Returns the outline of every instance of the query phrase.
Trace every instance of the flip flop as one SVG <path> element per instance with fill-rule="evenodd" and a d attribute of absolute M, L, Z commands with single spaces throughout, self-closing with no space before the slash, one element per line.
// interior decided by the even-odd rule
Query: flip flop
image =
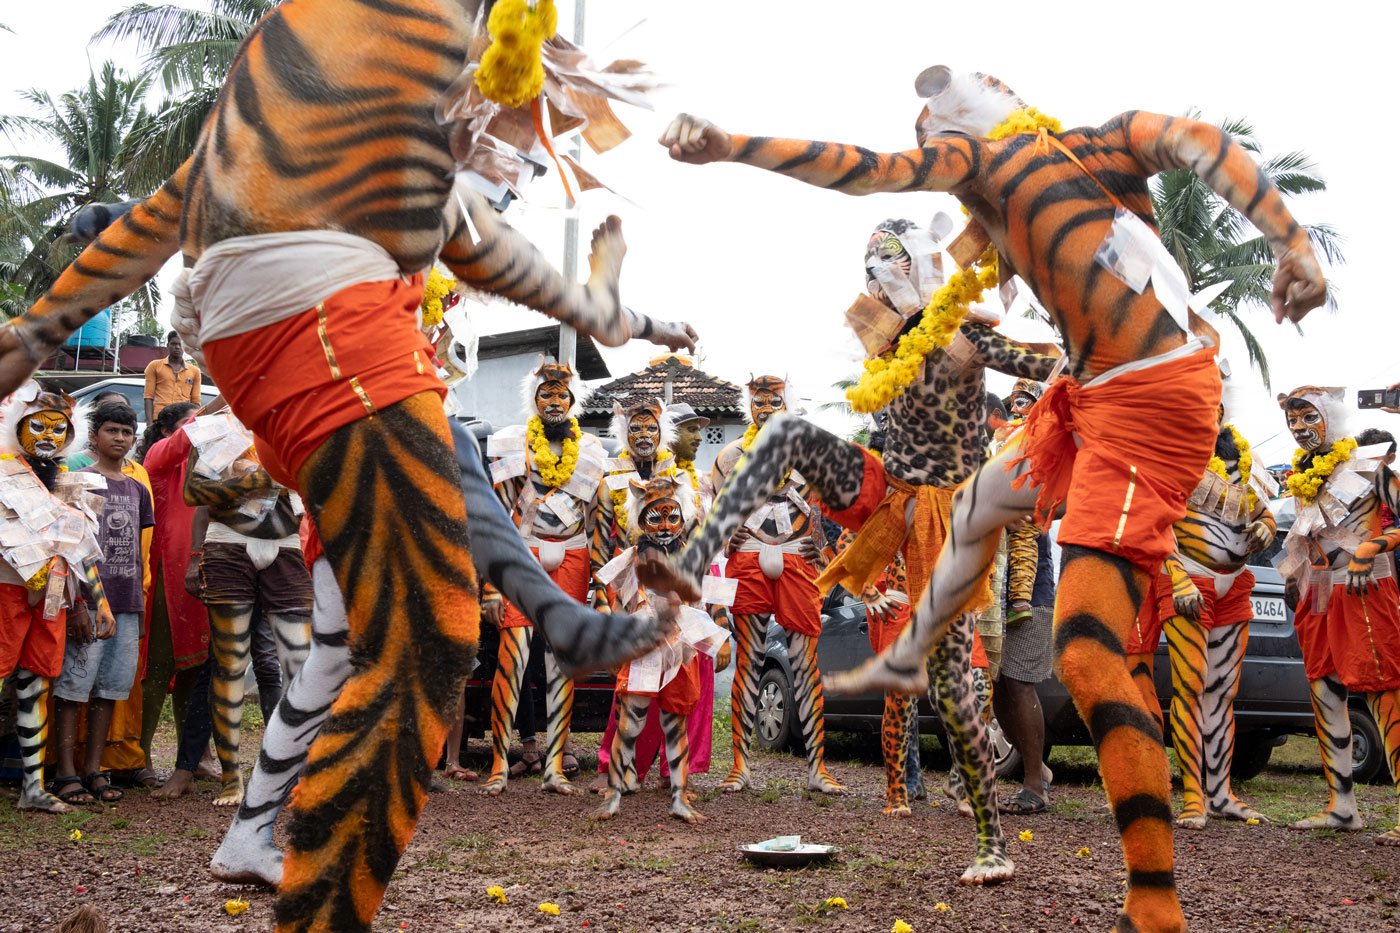
<path fill-rule="evenodd" d="M 561 760 L 561 769 L 564 776 L 571 779 L 580 773 L 580 766 L 575 756 L 570 753 L 563 753 Z"/>
<path fill-rule="evenodd" d="M 998 804 L 999 812 L 1011 815 L 1028 815 L 1044 812 L 1049 808 L 1046 800 L 1024 786 L 1020 791 L 1003 803 Z"/>
<path fill-rule="evenodd" d="M 101 770 L 87 775 L 82 779 L 82 783 L 95 800 L 104 803 L 113 803 L 123 799 L 124 793 L 114 785 L 109 774 Z"/>
<path fill-rule="evenodd" d="M 53 794 L 61 801 L 70 806 L 85 806 L 95 803 L 95 799 L 85 786 L 82 778 L 77 775 L 57 776 L 53 782 Z M 61 788 L 71 788 L 65 791 Z"/>

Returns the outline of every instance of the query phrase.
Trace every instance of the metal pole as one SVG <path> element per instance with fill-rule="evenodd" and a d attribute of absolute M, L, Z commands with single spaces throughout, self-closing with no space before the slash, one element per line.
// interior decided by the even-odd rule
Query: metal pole
<path fill-rule="evenodd" d="M 578 268 L 579 222 L 576 204 L 565 220 L 565 232 L 563 266 L 563 276 L 568 283 L 577 281 Z M 558 358 L 560 362 L 572 367 L 576 365 L 577 345 L 577 333 L 571 326 L 562 325 L 560 329 L 559 350 Z M 582 46 L 584 40 L 585 0 L 575 0 L 573 43 Z M 577 135 L 572 140 L 570 154 L 576 160 L 581 159 L 581 137 Z"/>

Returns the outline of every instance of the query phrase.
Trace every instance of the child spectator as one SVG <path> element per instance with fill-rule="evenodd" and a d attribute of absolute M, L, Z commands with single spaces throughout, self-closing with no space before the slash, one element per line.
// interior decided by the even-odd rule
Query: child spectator
<path fill-rule="evenodd" d="M 142 531 L 154 525 L 152 499 L 145 485 L 123 472 L 124 460 L 135 442 L 136 416 L 128 405 L 106 401 L 91 414 L 93 465 L 85 470 L 105 477 L 104 505 L 97 534 L 104 558 L 99 562 L 99 574 L 116 622 L 115 632 L 107 639 L 92 639 L 86 626 L 70 626 L 61 674 L 53 686 L 58 705 L 59 750 L 56 794 L 67 803 L 114 802 L 123 796 L 99 767 L 116 701 L 128 698 L 136 673 L 144 607 Z M 73 758 L 79 708 L 88 703 L 88 736 L 81 779 Z"/>

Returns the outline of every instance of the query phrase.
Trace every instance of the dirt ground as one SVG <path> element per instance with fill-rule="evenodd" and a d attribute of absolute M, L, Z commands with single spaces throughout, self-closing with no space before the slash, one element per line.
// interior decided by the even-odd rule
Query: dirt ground
<path fill-rule="evenodd" d="M 597 798 L 542 796 L 536 780 L 518 780 L 502 798 L 487 801 L 466 784 L 433 795 L 388 893 L 375 930 L 802 931 L 888 931 L 899 918 L 916 930 L 1107 930 L 1120 903 L 1126 873 L 1088 749 L 1058 749 L 1050 760 L 1057 773 L 1051 813 L 1003 819 L 1018 873 L 1012 883 L 983 890 L 954 883 L 973 853 L 973 827 L 943 797 L 917 806 L 914 819 L 894 822 L 880 814 L 881 774 L 874 737 L 833 736 L 833 771 L 849 788 L 843 799 L 806 793 L 801 762 L 785 754 L 756 756 L 756 789 L 734 797 L 713 790 L 729 764 L 727 723 L 717 722 L 714 766 L 693 781 L 709 823 L 693 829 L 671 818 L 654 772 L 644 792 L 624 800 L 620 817 L 602 825 L 588 821 Z M 0 799 L 0 931 L 50 931 L 77 903 L 90 902 L 104 911 L 114 931 L 224 931 L 269 929 L 273 913 L 270 892 L 215 882 L 204 870 L 230 815 L 211 806 L 214 784 L 200 784 L 198 796 L 163 805 L 134 790 L 116 805 L 55 818 L 15 812 L 13 793 Z M 1177 834 L 1178 880 L 1188 919 L 1196 931 L 1400 931 L 1400 849 L 1376 847 L 1365 834 L 1292 833 L 1278 826 L 1212 823 L 1204 832 Z M 1312 741 L 1296 738 L 1277 751 L 1270 769 L 1238 790 L 1279 821 L 1301 817 L 1326 800 Z M 780 834 L 841 846 L 841 856 L 827 867 L 790 870 L 754 868 L 737 858 L 736 846 Z M 1376 828 L 1396 819 L 1393 787 L 1358 787 L 1366 822 Z M 586 779 L 598 736 L 578 737 Z M 505 888 L 507 904 L 494 905 L 484 893 L 493 884 Z M 251 905 L 237 918 L 224 913 L 231 898 Z M 823 901 L 837 896 L 849 907 L 823 911 Z M 485 765 L 485 744 L 477 741 L 473 766 Z M 538 911 L 542 901 L 559 905 L 557 918 Z M 246 748 L 256 748 L 257 730 L 245 733 Z"/>

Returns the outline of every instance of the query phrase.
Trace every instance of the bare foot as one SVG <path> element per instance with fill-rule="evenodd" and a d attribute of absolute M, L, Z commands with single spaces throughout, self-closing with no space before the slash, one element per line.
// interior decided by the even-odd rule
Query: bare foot
<path fill-rule="evenodd" d="M 215 807 L 236 807 L 242 804 L 244 793 L 244 784 L 241 774 L 237 774 L 232 779 L 225 781 L 221 789 L 212 802 Z"/>
<path fill-rule="evenodd" d="M 1400 826 L 1374 837 L 1374 840 L 1377 845 L 1388 846 L 1400 846 Z"/>
<path fill-rule="evenodd" d="M 1357 813 L 1343 814 L 1332 811 L 1324 811 L 1312 816 L 1288 824 L 1288 829 L 1302 831 L 1321 829 L 1330 829 L 1347 832 L 1354 832 L 1364 829 L 1364 822 Z"/>
<path fill-rule="evenodd" d="M 906 804 L 890 804 L 883 808 L 882 813 L 893 818 L 897 819 L 912 818 L 912 809 Z"/>
<path fill-rule="evenodd" d="M 205 757 L 200 762 L 193 774 L 194 780 L 205 781 L 222 781 L 222 772 L 220 767 L 209 758 Z"/>
<path fill-rule="evenodd" d="M 1194 830 L 1199 830 L 1204 829 L 1207 823 L 1207 815 L 1198 811 L 1193 811 L 1189 813 L 1184 812 L 1176 817 L 1175 821 L 1175 825 L 1179 827 Z"/>
<path fill-rule="evenodd" d="M 541 783 L 540 790 L 567 796 L 572 796 L 578 791 L 571 782 L 561 774 L 547 775 Z"/>
<path fill-rule="evenodd" d="M 592 794 L 606 796 L 608 792 L 608 779 L 606 773 L 600 773 L 587 785 L 586 792 Z"/>
<path fill-rule="evenodd" d="M 176 769 L 160 787 L 151 791 L 150 795 L 151 799 L 161 799 L 165 800 L 177 798 L 193 790 L 194 774 L 190 770 Z"/>
<path fill-rule="evenodd" d="M 823 767 L 815 775 L 809 775 L 807 786 L 808 790 L 819 793 L 834 795 L 840 795 L 844 793 L 845 787 L 829 775 Z"/>
<path fill-rule="evenodd" d="M 982 885 L 999 883 L 1010 879 L 1014 876 L 1015 866 L 1005 849 L 1004 843 L 989 845 L 980 851 L 972 863 L 959 879 L 960 884 Z"/>
<path fill-rule="evenodd" d="M 455 763 L 449 763 L 444 767 L 443 776 L 448 779 L 453 781 L 476 782 L 479 778 L 478 773 L 472 770 Z"/>
<path fill-rule="evenodd" d="M 750 783 L 750 775 L 747 767 L 733 769 L 725 780 L 719 784 L 719 788 L 723 793 L 737 793 L 746 789 Z"/>
<path fill-rule="evenodd" d="M 685 577 L 669 560 L 653 552 L 649 552 L 646 556 L 639 558 L 636 567 L 636 573 L 639 583 L 646 588 L 664 593 L 676 593 L 683 601 L 692 602 L 699 599 L 701 594 L 698 582 Z"/>
<path fill-rule="evenodd" d="M 42 788 L 33 794 L 22 794 L 15 808 L 21 810 L 61 814 L 72 812 L 73 808 Z"/>
<path fill-rule="evenodd" d="M 491 797 L 496 797 L 505 792 L 508 780 L 504 772 L 500 773 L 493 773 L 481 787 L 479 791 L 481 795 Z"/>
<path fill-rule="evenodd" d="M 670 813 L 690 825 L 699 825 L 707 822 L 708 818 L 683 802 L 678 802 L 673 804 Z"/>
<path fill-rule="evenodd" d="M 614 817 L 619 811 L 621 799 L 621 793 L 613 793 L 605 791 L 603 803 L 591 814 L 590 819 L 597 821 L 607 821 Z"/>
<path fill-rule="evenodd" d="M 1212 809 L 1209 813 L 1210 818 L 1225 819 L 1246 822 L 1254 819 L 1260 823 L 1270 823 L 1269 817 L 1255 810 L 1237 798 L 1231 797 L 1225 805 L 1217 809 Z"/>

